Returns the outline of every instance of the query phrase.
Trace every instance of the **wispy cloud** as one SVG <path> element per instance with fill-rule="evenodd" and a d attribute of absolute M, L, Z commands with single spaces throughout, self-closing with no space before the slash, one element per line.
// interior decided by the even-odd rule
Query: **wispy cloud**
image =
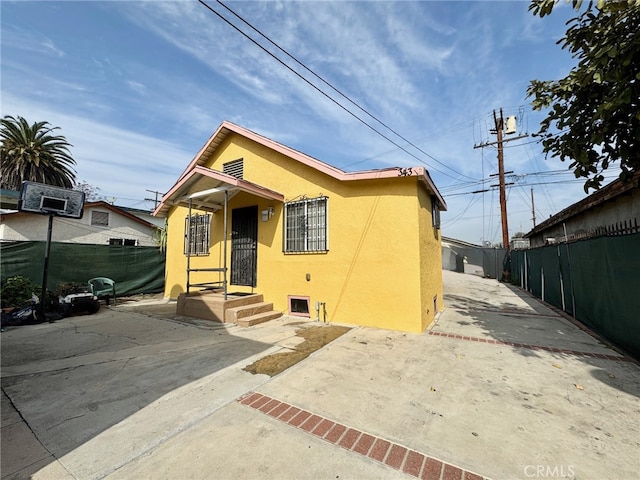
<path fill-rule="evenodd" d="M 141 95 L 145 95 L 147 92 L 147 87 L 143 84 L 139 82 L 132 80 L 130 80 L 126 82 L 129 87 L 130 88 L 137 93 Z"/>
<path fill-rule="evenodd" d="M 528 14 L 525 2 L 232 2 L 228 5 L 306 65 L 404 137 L 400 138 L 350 103 L 245 26 L 240 26 L 298 74 L 294 74 L 197 2 L 45 2 L 38 8 L 30 2 L 3 3 L 2 112 L 46 120 L 61 127 L 74 147 L 73 152 L 78 161 L 78 178 L 96 184 L 106 196 L 144 199 L 146 189 L 167 189 L 222 120 L 230 120 L 346 170 L 427 164 L 437 185 L 445 191 L 451 186 L 464 187 L 494 172 L 495 151 L 473 149 L 474 143 L 491 138 L 491 110 L 504 106 L 506 112 L 526 103 L 525 90 L 530 78 L 557 78 L 567 66 L 567 54 L 550 54 L 551 37 L 564 31 L 561 20 L 543 21 Z M 465 238 L 476 241 L 494 227 L 495 204 L 487 192 L 483 198 L 466 195 L 448 197 L 450 212 L 442 217 L 451 233 L 474 231 Z M 508 152 L 509 167 L 519 172 L 563 167 L 541 160 L 538 146 L 532 146 L 531 155 L 522 153 L 521 146 Z M 524 224 L 529 216 L 524 187 L 517 186 L 511 194 L 515 222 Z M 572 187 L 556 192 L 550 184 L 540 196 L 539 209 L 551 208 L 552 198 L 559 204 L 573 195 Z M 329 95 L 412 154 L 393 145 L 329 99 Z M 238 25 L 239 21 L 212 0 L 211 6 Z M 541 115 L 527 111 L 532 129 Z M 68 29 L 60 30 L 54 20 L 66 18 Z M 301 77 L 326 93 L 321 94 Z"/>
<path fill-rule="evenodd" d="M 55 45 L 53 41 L 49 39 L 45 39 L 42 43 L 42 46 L 48 51 L 54 54 L 55 56 L 60 57 L 64 57 L 65 53 Z"/>
<path fill-rule="evenodd" d="M 20 111 L 20 115 L 28 119 L 45 119 L 51 124 L 60 128 L 60 134 L 65 136 L 68 142 L 72 144 L 71 153 L 76 162 L 76 177 L 100 188 L 103 195 L 116 197 L 122 200 L 140 199 L 144 198 L 146 189 L 166 191 L 191 159 L 195 152 L 186 151 L 179 146 L 163 139 L 161 135 L 157 137 L 149 136 L 118 128 L 84 117 L 44 108 L 39 104 L 4 95 L 3 99 L 2 114 L 6 111 Z"/>

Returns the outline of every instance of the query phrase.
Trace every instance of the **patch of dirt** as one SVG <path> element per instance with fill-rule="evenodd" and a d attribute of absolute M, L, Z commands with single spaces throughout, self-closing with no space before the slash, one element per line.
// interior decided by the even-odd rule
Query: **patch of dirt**
<path fill-rule="evenodd" d="M 125 296 L 120 297 L 119 295 L 117 298 L 117 304 L 125 304 L 133 302 L 152 300 L 157 300 L 159 301 L 164 299 L 164 296 L 162 292 L 158 293 L 146 293 L 136 294 Z"/>
<path fill-rule="evenodd" d="M 265 374 L 272 377 L 278 374 L 309 356 L 312 353 L 321 348 L 350 330 L 350 328 L 341 326 L 330 325 L 303 328 L 296 330 L 296 336 L 304 338 L 304 341 L 297 346 L 291 352 L 282 352 L 270 355 L 258 360 L 252 364 L 242 369 L 253 374 Z"/>

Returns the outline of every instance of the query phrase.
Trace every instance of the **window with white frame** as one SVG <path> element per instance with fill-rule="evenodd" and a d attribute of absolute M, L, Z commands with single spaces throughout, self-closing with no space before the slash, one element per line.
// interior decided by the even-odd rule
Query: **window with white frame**
<path fill-rule="evenodd" d="M 109 245 L 134 246 L 138 246 L 138 241 L 135 239 L 113 238 L 109 238 Z"/>
<path fill-rule="evenodd" d="M 185 219 L 185 232 L 184 255 L 209 255 L 209 250 L 210 228 L 211 218 L 211 214 L 195 214 Z"/>
<path fill-rule="evenodd" d="M 328 251 L 328 206 L 327 197 L 316 198 L 290 202 L 284 205 L 285 210 L 284 221 L 285 219 L 284 232 L 284 249 L 285 253 L 307 252 L 323 252 Z"/>

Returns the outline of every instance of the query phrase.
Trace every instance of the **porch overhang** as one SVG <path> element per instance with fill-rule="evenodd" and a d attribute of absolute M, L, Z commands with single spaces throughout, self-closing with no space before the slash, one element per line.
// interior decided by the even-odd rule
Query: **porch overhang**
<path fill-rule="evenodd" d="M 154 216 L 165 217 L 171 207 L 176 206 L 190 207 L 195 209 L 214 212 L 224 207 L 225 193 L 229 199 L 241 192 L 249 193 L 258 197 L 279 202 L 284 202 L 284 195 L 259 185 L 224 173 L 200 166 L 196 166 L 188 173 L 180 179 L 162 199 L 160 204 L 153 213 Z"/>

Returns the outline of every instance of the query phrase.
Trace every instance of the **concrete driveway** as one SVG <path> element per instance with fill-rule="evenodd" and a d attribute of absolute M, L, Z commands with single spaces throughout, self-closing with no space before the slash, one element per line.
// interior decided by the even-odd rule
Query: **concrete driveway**
<path fill-rule="evenodd" d="M 2 334 L 2 479 L 17 478 L 168 478 L 327 478 L 524 479 L 528 478 L 637 479 L 640 468 L 640 426 L 640 369 L 635 362 L 603 344 L 531 297 L 496 281 L 444 271 L 446 309 L 432 329 L 420 335 L 357 327 L 295 366 L 272 378 L 245 372 L 241 369 L 256 359 L 295 346 L 299 319 L 288 317 L 245 329 L 174 318 L 171 305 L 118 306 L 91 316 L 74 317 L 51 324 L 12 328 Z"/>

